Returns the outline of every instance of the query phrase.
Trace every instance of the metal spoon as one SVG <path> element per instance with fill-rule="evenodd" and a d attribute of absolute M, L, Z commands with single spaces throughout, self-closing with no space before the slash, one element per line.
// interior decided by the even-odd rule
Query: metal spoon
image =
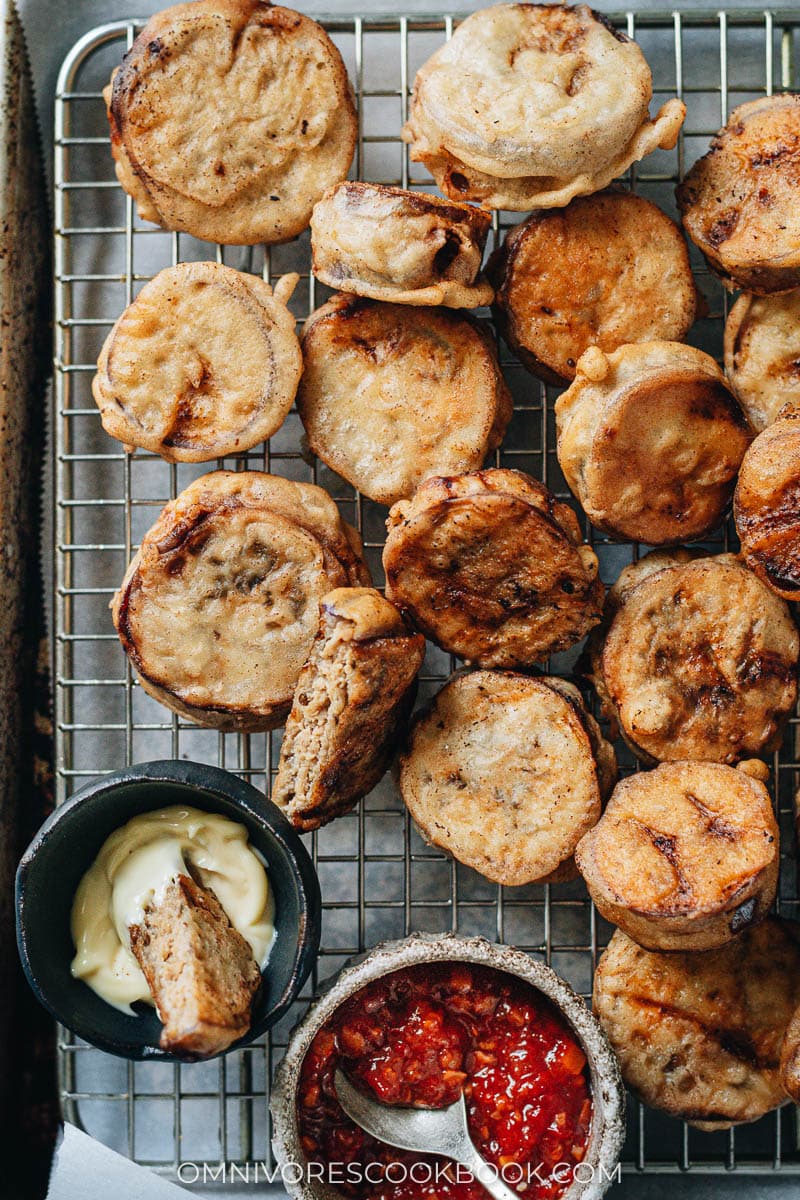
<path fill-rule="evenodd" d="M 466 1105 L 462 1093 L 457 1101 L 444 1109 L 432 1109 L 388 1106 L 370 1098 L 352 1085 L 341 1070 L 337 1069 L 334 1078 L 337 1099 L 347 1116 L 369 1134 L 388 1145 L 405 1150 L 444 1156 L 467 1168 L 495 1200 L 520 1200 L 519 1194 L 506 1185 L 495 1168 L 484 1160 L 475 1147 L 468 1132 Z"/>

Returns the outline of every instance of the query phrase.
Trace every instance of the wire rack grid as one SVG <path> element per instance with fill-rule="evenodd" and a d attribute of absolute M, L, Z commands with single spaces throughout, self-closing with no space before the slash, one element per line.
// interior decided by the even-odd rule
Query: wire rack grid
<path fill-rule="evenodd" d="M 97 355 L 112 322 L 152 274 L 181 260 L 210 258 L 269 278 L 297 269 L 302 279 L 291 304 L 300 320 L 330 294 L 310 275 L 308 238 L 270 250 L 215 247 L 141 223 L 114 178 L 101 89 L 143 22 L 132 19 L 92 29 L 73 48 L 60 70 L 55 106 L 55 195 L 54 640 L 57 799 L 64 800 L 86 779 L 148 757 L 182 757 L 221 764 L 268 792 L 277 763 L 281 734 L 237 736 L 196 729 L 165 710 L 138 688 L 111 626 L 108 604 L 130 558 L 163 503 L 212 466 L 169 465 L 146 453 L 127 454 L 102 431 L 89 389 Z M 513 943 L 549 962 L 587 996 L 595 962 L 611 931 L 592 908 L 581 882 L 503 890 L 427 847 L 413 829 L 389 777 L 352 813 L 310 837 L 309 846 L 321 880 L 324 905 L 321 959 L 299 1002 L 267 1039 L 211 1064 L 132 1064 L 106 1056 L 61 1030 L 59 1056 L 64 1115 L 119 1151 L 168 1175 L 184 1163 L 234 1164 L 241 1168 L 270 1162 L 267 1098 L 270 1077 L 292 1027 L 321 979 L 373 942 L 419 929 L 479 934 Z M 737 102 L 796 85 L 795 45 L 800 13 L 742 11 L 612 15 L 611 20 L 639 41 L 653 68 L 655 100 L 681 95 L 688 105 L 688 123 L 674 152 L 657 152 L 630 173 L 629 184 L 674 213 L 673 187 Z M 458 16 L 319 17 L 343 52 L 357 96 L 360 128 L 353 172 L 361 178 L 431 189 L 432 179 L 411 164 L 399 136 L 415 71 L 457 24 Z M 785 1109 L 739 1131 L 706 1135 L 631 1103 L 624 1169 L 666 1172 L 800 1172 L 800 1148 L 795 1113 Z M 385 510 L 363 498 L 303 451 L 299 419 L 294 412 L 269 445 L 218 465 L 233 469 L 258 468 L 322 484 L 362 533 L 370 567 L 380 583 Z M 527 470 L 569 499 L 555 455 L 552 395 L 501 349 L 501 362 L 515 400 L 515 416 L 494 462 Z M 798 915 L 792 823 L 798 717 L 772 763 L 774 796 L 784 838 L 780 910 Z M 698 259 L 693 263 L 710 309 L 691 334 L 693 342 L 719 357 L 727 299 Z M 640 548 L 613 544 L 585 525 L 609 583 Z M 429 645 L 420 688 L 422 701 L 440 686 L 455 663 Z M 574 651 L 551 660 L 552 670 L 568 674 L 577 657 Z M 495 213 L 493 242 L 519 217 Z M 730 530 L 724 529 L 707 543 L 712 550 L 728 547 Z M 635 766 L 622 750 L 623 770 Z"/>

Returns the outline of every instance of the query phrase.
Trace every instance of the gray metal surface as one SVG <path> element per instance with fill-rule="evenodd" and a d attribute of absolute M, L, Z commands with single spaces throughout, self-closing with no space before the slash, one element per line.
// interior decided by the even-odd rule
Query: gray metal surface
<path fill-rule="evenodd" d="M 54 464 L 54 643 L 58 796 L 62 800 L 86 779 L 130 761 L 169 755 L 221 763 L 267 791 L 277 763 L 280 735 L 237 737 L 198 729 L 175 718 L 136 687 L 112 629 L 107 604 L 133 551 L 162 504 L 205 468 L 170 465 L 141 452 L 130 458 L 104 433 L 89 393 L 95 358 L 109 327 L 146 279 L 171 262 L 210 257 L 272 277 L 297 268 L 303 277 L 292 307 L 301 319 L 329 294 L 309 276 L 308 234 L 289 246 L 263 250 L 219 249 L 142 224 L 114 179 L 100 90 L 138 26 L 132 21 L 106 25 L 81 38 L 64 63 L 57 86 L 54 157 L 56 288 L 56 364 Z M 508 941 L 546 959 L 580 991 L 588 995 L 595 960 L 610 931 L 595 913 L 581 884 L 501 889 L 426 847 L 412 829 L 390 778 L 385 780 L 358 810 L 309 838 L 323 888 L 324 918 L 320 979 L 366 945 L 416 929 L 457 931 Z M 264 1044 L 238 1052 L 219 1062 L 186 1066 L 131 1064 L 111 1059 L 63 1034 L 60 1057 L 65 1115 L 110 1145 L 173 1176 L 180 1162 L 269 1162 L 266 1087 L 301 1003 Z M 656 153 L 631 174 L 632 185 L 673 213 L 673 182 L 700 153 L 734 104 L 772 90 L 798 86 L 794 53 L 800 14 L 737 10 L 726 13 L 621 14 L 616 22 L 637 38 L 654 68 L 656 100 L 682 94 L 690 111 L 677 151 Z M 325 22 L 342 50 L 358 95 L 362 123 L 354 168 L 362 178 L 427 187 L 431 181 L 409 158 L 398 137 L 415 71 L 453 27 L 454 17 L 336 16 Z M 632 1104 L 625 1168 L 661 1172 L 800 1172 L 795 1112 L 788 1109 L 730 1134 L 703 1134 Z M 223 465 L 255 467 L 321 483 L 338 499 L 344 516 L 361 528 L 375 580 L 379 580 L 385 510 L 359 496 L 323 466 L 301 456 L 301 426 L 294 412 L 269 445 Z M 515 417 L 495 462 L 527 470 L 567 497 L 555 455 L 552 397 L 504 352 L 502 364 L 515 399 Z M 798 763 L 787 748 L 772 763 L 775 800 L 783 832 L 782 912 L 798 915 L 791 812 Z M 726 298 L 697 258 L 698 281 L 709 299 L 709 316 L 697 324 L 691 340 L 719 357 Z M 587 528 L 600 556 L 603 579 L 610 583 L 639 548 L 611 544 Z M 453 665 L 448 656 L 430 646 L 423 672 L 421 700 L 437 689 Z M 554 657 L 552 669 L 567 674 L 576 660 L 575 651 Z M 517 218 L 501 213 L 493 237 Z M 727 531 L 708 546 L 727 546 Z M 794 744 L 796 719 L 786 743 Z"/>

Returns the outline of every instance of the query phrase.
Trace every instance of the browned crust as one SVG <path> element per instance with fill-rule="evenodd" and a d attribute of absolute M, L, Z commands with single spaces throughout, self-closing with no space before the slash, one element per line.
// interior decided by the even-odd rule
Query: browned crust
<path fill-rule="evenodd" d="M 416 692 L 416 678 L 425 654 L 425 638 L 411 632 L 397 609 L 376 592 L 367 588 L 336 589 L 322 599 L 320 625 L 312 650 L 300 676 L 282 744 L 279 767 L 271 799 L 284 810 L 294 826 L 307 833 L 350 811 L 380 780 L 388 768 L 412 710 Z M 330 692 L 325 695 L 324 722 L 335 722 L 331 739 L 309 773 L 310 784 L 299 794 L 297 783 L 297 767 L 291 762 L 307 720 L 314 720 L 315 713 L 305 714 L 316 687 L 324 686 L 319 660 L 335 646 L 332 656 L 345 692 L 345 704 L 332 713 Z"/>
<path fill-rule="evenodd" d="M 795 1104 L 800 1105 L 800 1007 L 795 1013 L 787 1029 L 782 1046 L 780 1062 L 781 1082 L 788 1096 Z"/>
<path fill-rule="evenodd" d="M 489 213 L 471 204 L 458 202 L 432 194 L 380 183 L 357 180 L 346 180 L 335 187 L 345 193 L 348 199 L 358 200 L 373 195 L 401 199 L 409 209 L 425 215 L 432 214 L 444 222 L 467 226 L 472 237 L 483 247 L 491 225 L 491 217 Z"/>
<path fill-rule="evenodd" d="M 644 947 L 653 950 L 705 950 L 717 948 L 766 916 L 775 897 L 779 870 L 779 833 L 768 792 L 760 781 L 718 763 L 669 763 L 627 778 L 618 785 L 599 823 L 583 837 L 576 850 L 576 861 L 599 913 Z M 726 817 L 718 808 L 720 790 L 728 790 L 740 799 Z M 747 856 L 738 853 L 747 840 Z"/>
<path fill-rule="evenodd" d="M 212 890 L 202 887 L 187 875 L 181 875 L 167 886 L 163 899 L 146 910 L 141 924 L 129 927 L 131 949 L 142 970 L 163 1024 L 160 1047 L 190 1061 L 222 1053 L 250 1029 L 251 1004 L 261 984 L 261 973 L 243 936 L 235 929 Z"/>
<path fill-rule="evenodd" d="M 132 152 L 127 132 L 127 95 L 140 79 L 145 65 L 151 60 L 170 56 L 161 39 L 161 25 L 170 19 L 218 16 L 230 22 L 238 42 L 250 23 L 268 27 L 278 36 L 302 32 L 324 40 L 330 65 L 334 71 L 341 96 L 333 135 L 342 149 L 343 176 L 346 172 L 355 151 L 358 132 L 358 122 L 352 90 L 340 52 L 316 21 L 292 9 L 273 4 L 267 0 L 195 0 L 173 6 L 151 18 L 131 45 L 105 92 L 110 129 L 112 154 L 117 165 L 118 178 L 140 207 L 141 216 L 169 228 L 179 229 L 209 241 L 230 242 L 229 219 L 224 208 L 218 212 L 204 206 L 201 228 L 195 219 L 166 222 L 158 202 L 170 196 L 170 190 L 152 178 Z M 234 236 L 232 244 L 280 243 L 292 240 L 306 228 L 316 195 L 292 218 L 281 203 L 281 222 L 272 230 L 261 228 L 253 238 Z"/>
<path fill-rule="evenodd" d="M 693 759 L 731 762 L 770 751 L 780 744 L 783 728 L 797 696 L 798 635 L 790 611 L 734 555 L 694 556 L 679 552 L 654 552 L 631 567 L 624 587 L 615 587 L 609 594 L 602 628 L 591 644 L 594 681 L 607 712 L 633 751 L 645 762 Z M 741 601 L 719 616 L 720 624 L 701 633 L 703 605 L 708 601 L 713 609 L 735 587 L 741 592 L 751 591 L 756 584 L 763 613 L 761 620 Z M 652 712 L 644 711 L 646 729 L 633 728 L 624 718 L 623 710 L 632 708 L 637 717 L 643 687 L 657 686 L 655 711 L 660 720 L 652 730 Z M 648 622 L 651 633 L 646 648 L 637 621 Z M 731 660 L 741 635 L 744 641 L 731 675 Z M 660 629 L 660 619 L 672 613 L 675 623 Z M 784 643 L 781 650 L 769 648 L 774 638 Z M 693 622 L 689 636 L 682 631 L 688 618 Z M 646 697 L 651 709 L 654 697 Z"/>
<path fill-rule="evenodd" d="M 734 499 L 734 516 L 744 558 L 750 568 L 778 595 L 788 600 L 797 600 L 800 595 L 800 409 L 787 405 L 773 424 L 760 433 L 747 452 L 742 463 Z"/>
<path fill-rule="evenodd" d="M 512 229 L 487 262 L 486 273 L 495 290 L 494 319 L 504 340 L 526 368 L 548 385 L 568 384 L 575 376 L 578 358 L 592 344 L 608 353 L 629 342 L 659 339 L 681 341 L 694 322 L 700 299 L 691 272 L 687 247 L 679 228 L 658 207 L 643 197 L 614 188 L 589 197 L 578 197 L 565 208 L 536 211 Z M 645 314 L 627 286 L 619 295 L 619 307 L 611 324 L 587 323 L 586 311 L 593 313 L 595 288 L 605 283 L 608 296 L 613 297 L 618 268 L 614 260 L 615 253 L 623 254 L 623 263 L 628 260 L 637 238 L 642 252 L 648 252 L 657 237 L 665 256 L 665 266 L 681 279 L 684 295 L 677 295 L 671 310 L 660 328 L 653 325 L 649 308 Z M 524 332 L 524 324 L 536 318 L 527 306 L 534 302 L 535 281 L 540 275 L 546 280 L 538 297 L 543 321 L 535 342 Z M 548 339 L 547 318 L 552 318 L 551 336 L 557 330 L 559 342 L 568 328 L 573 341 L 572 354 L 563 362 Z M 531 265 L 528 261 L 523 276 L 517 272 L 518 263 L 528 246 L 541 241 L 538 269 L 531 280 Z M 591 233 L 601 227 L 607 250 L 602 263 L 593 252 Z M 624 326 L 619 323 L 620 309 L 631 302 L 636 310 Z M 636 337 L 636 318 L 648 320 L 647 332 Z M 658 299 L 664 303 L 663 290 Z"/>
<path fill-rule="evenodd" d="M 785 1101 L 779 1073 L 780 1053 L 785 1031 L 800 997 L 800 956 L 795 925 L 770 917 L 724 947 L 704 953 L 667 953 L 644 950 L 618 930 L 598 964 L 594 984 L 594 1008 L 618 1056 L 626 1085 L 643 1101 L 704 1130 L 725 1129 L 738 1123 L 754 1121 Z"/>
<path fill-rule="evenodd" d="M 800 226 L 797 219 L 797 189 L 800 182 L 800 97 L 786 92 L 739 105 L 712 141 L 710 151 L 695 164 L 675 192 L 685 229 L 726 286 L 764 295 L 791 290 L 800 285 Z M 782 236 L 787 228 L 797 232 L 792 244 Z"/>
<path fill-rule="evenodd" d="M 437 694 L 415 714 L 400 759 L 400 789 L 404 801 L 425 839 L 493 881 L 505 886 L 569 882 L 578 875 L 573 850 L 580 836 L 580 829 L 586 830 L 596 818 L 616 779 L 617 767 L 613 746 L 606 742 L 576 687 L 564 679 L 509 671 L 462 669 L 454 673 Z M 453 811 L 441 800 L 450 787 L 461 793 L 467 785 L 460 772 L 480 764 L 464 757 L 452 760 L 458 765 L 453 775 L 443 769 L 440 754 L 449 754 L 451 745 L 458 742 L 466 727 L 463 721 L 446 721 L 447 704 L 452 696 L 473 684 L 488 695 L 491 706 L 489 720 L 499 719 L 498 741 L 492 749 L 493 761 L 514 727 L 509 721 L 504 727 L 503 707 L 509 687 L 517 689 L 519 695 L 553 692 L 552 706 L 543 723 L 567 721 L 574 740 L 572 751 L 591 762 L 592 811 L 586 813 L 579 829 L 566 825 L 556 836 L 553 825 L 559 818 L 552 812 L 547 827 L 549 837 L 558 836 L 565 857 L 552 869 L 542 873 L 541 855 L 533 856 L 527 842 L 524 862 L 512 861 L 523 834 L 516 829 L 519 806 L 535 808 L 540 801 L 536 786 L 531 782 L 528 797 L 522 802 L 514 787 L 515 763 L 511 768 L 511 782 L 505 769 L 497 771 L 494 781 L 495 798 L 501 802 L 492 831 L 493 845 L 503 847 L 494 859 L 487 856 L 484 843 L 486 831 L 482 829 L 481 839 L 453 847 L 450 837 L 455 828 Z M 424 750 L 420 742 L 435 728 L 433 745 Z M 464 716 L 467 725 L 482 721 L 470 714 Z M 546 847 L 549 861 L 555 857 L 552 846 Z M 502 839 L 498 835 L 498 822 L 503 825 Z M 517 796 L 506 810 L 506 799 Z M 537 728 L 528 731 L 535 740 Z M 560 793 L 562 803 L 565 797 L 563 788 Z"/>
<path fill-rule="evenodd" d="M 436 477 L 423 484 L 409 504 L 400 504 L 391 509 L 383 557 L 388 597 L 410 616 L 414 624 L 441 647 L 481 666 L 510 668 L 533 665 L 555 651 L 575 644 L 599 619 L 604 589 L 596 574 L 596 558 L 581 543 L 578 523 L 571 509 L 558 501 L 542 484 L 516 471 L 491 469 L 464 476 Z M 449 522 L 457 539 L 449 562 L 432 541 Z M 547 591 L 545 582 L 533 583 L 541 570 L 554 576 Z M 487 531 L 501 520 L 506 528 L 491 541 Z M 535 628 L 537 614 L 545 624 L 540 632 Z"/>
<path fill-rule="evenodd" d="M 154 678 L 146 666 L 131 623 L 131 605 L 142 586 L 140 572 L 143 554 L 155 552 L 160 567 L 176 573 L 185 557 L 202 549 L 205 524 L 209 518 L 253 506 L 252 496 L 248 501 L 239 494 L 219 495 L 227 477 L 238 487 L 245 486 L 244 473 L 215 472 L 198 480 L 175 501 L 165 506 L 157 521 L 145 536 L 111 604 L 113 622 L 123 647 L 138 675 L 144 690 L 172 710 L 206 727 L 223 731 L 256 732 L 275 728 L 283 723 L 291 707 L 291 696 L 282 702 L 262 705 L 258 712 L 229 705 L 221 706 L 188 704 L 164 682 Z M 325 561 L 333 572 L 343 573 L 346 581 L 354 585 L 371 583 L 369 573 L 360 554 L 360 538 L 356 531 L 342 522 L 339 529 L 325 529 L 319 520 L 305 514 L 299 506 L 293 522 L 320 542 Z M 177 521 L 175 510 L 189 494 L 193 500 Z M 266 513 L 272 511 L 269 502 L 261 502 Z M 250 476 L 259 477 L 261 473 L 251 471 Z"/>

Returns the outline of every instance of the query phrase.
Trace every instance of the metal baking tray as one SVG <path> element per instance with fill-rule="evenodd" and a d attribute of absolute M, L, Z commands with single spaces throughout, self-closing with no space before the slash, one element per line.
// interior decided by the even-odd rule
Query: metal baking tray
<path fill-rule="evenodd" d="M 89 391 L 95 360 L 109 326 L 153 273 L 182 259 L 216 259 L 271 279 L 292 268 L 303 276 L 292 305 L 300 320 L 329 294 L 310 277 L 308 236 L 273 250 L 213 247 L 142 223 L 114 177 L 101 89 L 142 23 L 133 19 L 97 27 L 78 41 L 60 69 L 55 106 L 55 187 L 54 640 L 57 798 L 63 801 L 85 780 L 133 761 L 170 756 L 219 763 L 268 791 L 277 762 L 281 734 L 238 736 L 197 729 L 172 715 L 137 687 L 112 628 L 107 605 L 138 542 L 165 501 L 213 465 L 172 466 L 145 452 L 129 456 L 104 433 Z M 594 912 L 582 883 L 503 890 L 425 846 L 411 825 L 389 776 L 357 810 L 308 838 L 324 894 L 323 949 L 304 998 L 265 1041 L 206 1065 L 133 1064 L 107 1056 L 61 1031 L 59 1056 L 63 1115 L 120 1152 L 184 1182 L 263 1179 L 270 1162 L 267 1098 L 270 1077 L 290 1029 L 320 980 L 365 946 L 418 929 L 478 934 L 515 944 L 546 960 L 588 997 L 595 961 L 611 930 Z M 689 119 L 675 152 L 657 152 L 630 173 L 630 185 L 674 214 L 673 186 L 737 103 L 798 84 L 795 53 L 800 12 L 743 11 L 612 15 L 613 22 L 637 38 L 653 68 L 656 102 L 674 94 L 686 99 Z M 354 170 L 361 178 L 430 189 L 431 179 L 411 163 L 399 136 L 415 71 L 457 24 L 458 16 L 319 17 L 341 48 L 357 94 L 361 121 Z M 797 1110 L 790 1107 L 730 1133 L 704 1134 L 631 1102 L 625 1171 L 800 1174 Z M 336 498 L 346 519 L 359 525 L 376 582 L 382 580 L 380 558 L 386 510 L 362 497 L 303 451 L 300 420 L 293 412 L 271 443 L 223 464 L 230 468 L 259 468 L 321 484 Z M 494 462 L 527 470 L 568 499 L 555 454 L 552 392 L 541 386 L 501 349 L 503 366 L 515 399 L 515 416 Z M 796 716 L 772 765 L 773 793 L 784 837 L 779 910 L 799 916 L 791 806 L 798 773 Z M 727 297 L 696 256 L 697 277 L 710 308 L 690 339 L 719 358 Z M 640 547 L 613 544 L 586 527 L 609 583 Z M 448 655 L 429 646 L 420 689 L 422 701 L 440 686 L 454 665 Z M 554 657 L 551 669 L 568 674 L 578 654 L 574 651 Z M 493 243 L 519 216 L 495 214 Z M 727 548 L 731 532 L 723 529 L 708 547 Z M 635 768 L 623 750 L 623 769 Z"/>

